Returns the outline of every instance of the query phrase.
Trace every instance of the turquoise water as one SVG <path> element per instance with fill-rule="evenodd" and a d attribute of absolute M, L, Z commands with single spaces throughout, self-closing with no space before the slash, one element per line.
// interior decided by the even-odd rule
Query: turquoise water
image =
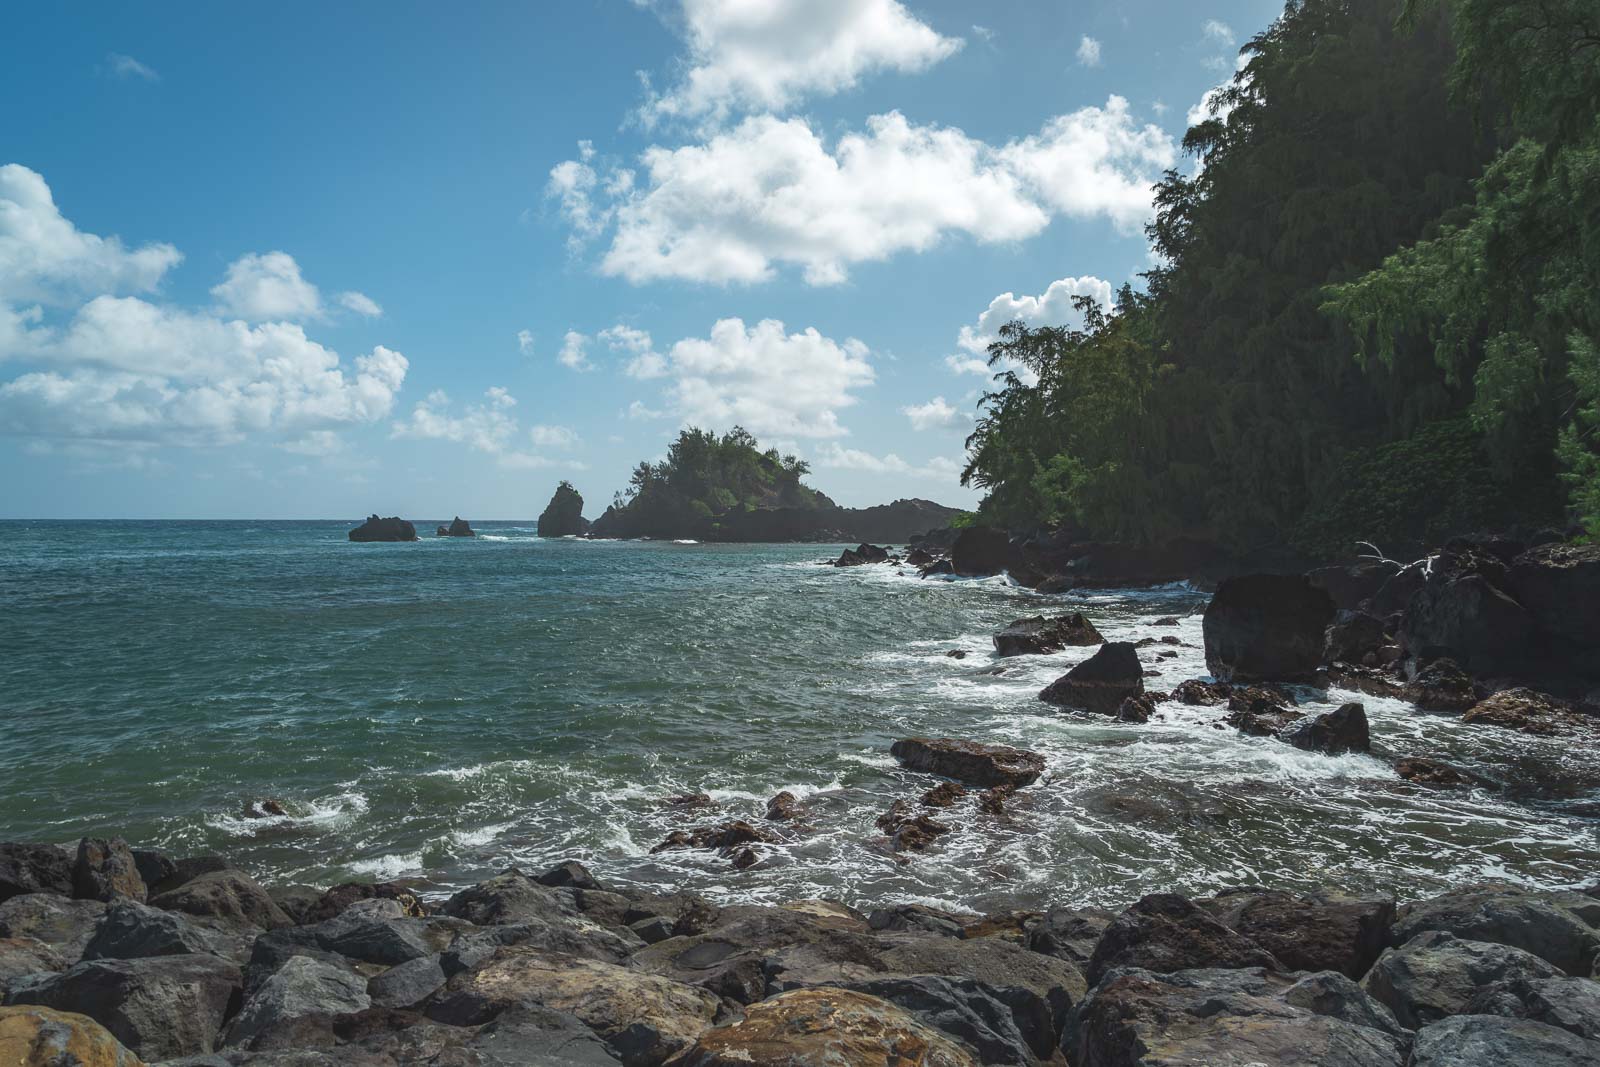
<path fill-rule="evenodd" d="M 179 852 L 218 851 L 265 878 L 326 883 L 353 877 L 403 877 L 440 892 L 515 862 L 534 867 L 576 856 L 617 881 L 767 900 L 826 895 L 866 904 L 900 899 L 978 908 L 1127 900 L 1151 889 L 1327 883 L 1413 894 L 1490 875 L 1552 886 L 1585 882 L 1600 865 L 1600 754 L 1365 698 L 1380 756 L 1323 757 L 1216 727 L 1221 711 L 1166 705 L 1166 719 L 1140 726 L 1060 713 L 1034 696 L 1085 652 L 995 661 L 989 635 L 1014 617 L 1056 607 L 1084 610 L 1109 638 L 1180 636 L 1176 659 L 1146 647 L 1154 688 L 1205 675 L 1198 612 L 1205 596 L 1187 588 L 1043 598 L 998 579 L 926 582 L 884 566 L 839 570 L 814 565 L 839 547 L 540 541 L 529 523 L 478 523 L 478 540 L 426 539 L 417 544 L 349 544 L 345 522 L 0 523 L 0 837 L 65 841 L 107 831 Z M 1047 755 L 1049 773 L 999 820 L 966 803 L 941 816 L 957 828 L 929 853 L 898 857 L 885 851 L 872 820 L 897 797 L 916 797 L 930 780 L 898 769 L 886 753 L 894 738 L 920 733 L 1024 744 Z M 707 819 L 661 808 L 665 795 L 709 791 L 727 817 L 755 818 L 783 787 L 808 801 L 810 826 L 742 873 L 711 853 L 648 853 L 668 831 Z M 1410 753 L 1451 757 L 1511 783 L 1508 790 L 1432 791 L 1398 780 L 1387 757 Z M 288 817 L 246 819 L 247 803 L 282 797 Z M 1167 614 L 1184 615 L 1177 630 L 1151 625 Z"/>

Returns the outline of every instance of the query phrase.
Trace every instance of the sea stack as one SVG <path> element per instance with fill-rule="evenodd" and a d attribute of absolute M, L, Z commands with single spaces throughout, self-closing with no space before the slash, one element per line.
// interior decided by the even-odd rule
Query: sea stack
<path fill-rule="evenodd" d="M 468 522 L 456 515 L 450 524 L 437 526 L 436 535 L 442 537 L 475 537 L 475 532 Z"/>
<path fill-rule="evenodd" d="M 414 525 L 410 522 L 397 517 L 381 518 L 374 513 L 360 526 L 349 531 L 349 540 L 353 542 L 398 542 L 419 540 Z"/>
<path fill-rule="evenodd" d="M 588 532 L 590 523 L 582 517 L 583 499 L 570 482 L 563 480 L 559 484 L 546 508 L 538 518 L 538 536 L 546 538 L 580 536 Z"/>

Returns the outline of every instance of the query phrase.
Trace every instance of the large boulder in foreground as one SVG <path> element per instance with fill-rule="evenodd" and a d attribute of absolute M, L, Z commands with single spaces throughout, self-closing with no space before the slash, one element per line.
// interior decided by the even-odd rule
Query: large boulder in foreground
<path fill-rule="evenodd" d="M 1577 1067 L 1587 1067 L 1600 1062 L 1600 1043 L 1539 1022 L 1486 1015 L 1467 1014 L 1446 1019 L 1423 1028 L 1416 1036 L 1408 1067 Z"/>
<path fill-rule="evenodd" d="M 403 542 L 419 540 L 414 525 L 410 522 L 397 517 L 381 518 L 374 513 L 366 519 L 364 523 L 349 532 L 349 540 L 353 542 Z"/>
<path fill-rule="evenodd" d="M 97 1022 L 81 1014 L 62 1012 L 36 1005 L 19 1005 L 0 1008 L 0 1063 L 10 1067 L 143 1067 L 142 1061 Z"/>
<path fill-rule="evenodd" d="M 15 896 L 33 893 L 50 893 L 66 896 L 72 896 L 72 860 L 65 851 L 55 845 L 20 842 L 0 842 L 0 903 Z"/>
<path fill-rule="evenodd" d="M 1280 961 L 1258 943 L 1227 926 L 1189 900 L 1177 894 L 1149 894 L 1128 908 L 1110 925 L 1096 947 L 1085 974 L 1092 986 L 1114 968 L 1134 967 L 1160 974 L 1198 968 L 1234 968 L 1263 967 L 1273 970 L 1284 970 Z"/>
<path fill-rule="evenodd" d="M 129 898 L 143 903 L 147 895 L 147 888 L 140 875 L 132 851 L 122 838 L 85 838 L 80 841 L 73 869 L 73 894 L 76 898 L 103 901 Z"/>
<path fill-rule="evenodd" d="M 583 498 L 569 482 L 563 480 L 559 484 L 547 506 L 537 520 L 537 535 L 544 538 L 581 536 L 589 531 L 590 523 L 582 517 Z"/>
<path fill-rule="evenodd" d="M 88 1016 L 109 1030 L 121 1043 L 146 1060 L 160 1060 L 211 1052 L 217 1035 L 230 1011 L 236 1006 L 242 986 L 241 970 L 231 963 L 209 955 L 183 955 L 122 960 L 98 960 L 82 962 L 64 972 L 22 984 L 14 984 L 6 999 L 15 1004 L 35 1004 Z"/>
<path fill-rule="evenodd" d="M 1588 976 L 1600 961 L 1600 932 L 1548 895 L 1496 883 L 1462 886 L 1440 895 L 1402 907 L 1391 932 L 1391 944 L 1401 944 L 1426 931 L 1444 931 L 1464 939 L 1508 945 L 1533 953 L 1571 976 Z"/>
<path fill-rule="evenodd" d="M 1364 989 L 1391 1010 L 1401 1025 L 1414 1029 L 1464 1011 L 1483 988 L 1513 981 L 1563 977 L 1560 970 L 1532 954 L 1504 945 L 1459 939 L 1441 931 L 1429 931 L 1416 936 L 1397 949 L 1386 950 L 1360 983 Z"/>
<path fill-rule="evenodd" d="M 1266 949 L 1292 971 L 1336 971 L 1353 979 L 1361 978 L 1384 950 L 1397 905 L 1392 897 L 1376 895 L 1353 895 L 1332 891 L 1298 894 L 1266 889 L 1236 889 L 1194 902 L 1223 924 Z"/>
<path fill-rule="evenodd" d="M 1513 560 L 1507 582 L 1509 588 L 1532 615 L 1540 636 L 1559 655 L 1579 651 L 1591 651 L 1600 644 L 1600 543 L 1582 545 L 1552 544 L 1532 548 Z M 1574 665 L 1592 678 L 1600 669 L 1591 654 L 1574 659 Z"/>
<path fill-rule="evenodd" d="M 1600 983 L 1586 978 L 1517 979 L 1480 989 L 1463 1014 L 1484 1014 L 1531 1020 L 1548 1024 L 1592 1040 L 1600 1040 Z"/>
<path fill-rule="evenodd" d="M 1004 657 L 1028 654 L 1046 654 L 1056 652 L 1068 646 L 1089 646 L 1103 643 L 1104 639 L 1092 623 L 1081 613 L 1073 613 L 1052 618 L 1036 616 L 1017 619 L 993 637 L 993 642 L 998 655 Z"/>
<path fill-rule="evenodd" d="M 741 1020 L 706 1031 L 678 1063 L 683 1067 L 794 1067 L 799 1064 L 846 1065 L 853 1067 L 977 1067 L 980 1061 L 966 1048 L 886 1000 L 860 992 L 829 988 L 789 991 L 749 1007 Z"/>
<path fill-rule="evenodd" d="M 1222 580 L 1202 618 L 1207 667 L 1215 678 L 1224 681 L 1306 681 L 1312 678 L 1321 662 L 1326 631 L 1335 614 L 1334 603 L 1326 591 L 1299 575 L 1256 574 Z"/>
<path fill-rule="evenodd" d="M 1044 770 L 1044 758 L 1036 753 L 1011 747 L 946 738 L 933 739 L 911 738 L 897 741 L 891 746 L 891 755 L 909 769 L 939 775 L 978 787 L 1008 786 L 1019 788 L 1033 783 Z"/>
<path fill-rule="evenodd" d="M 1089 659 L 1078 664 L 1040 693 L 1038 698 L 1049 703 L 1077 708 L 1114 717 L 1118 715 L 1125 699 L 1144 693 L 1143 668 L 1133 644 L 1126 642 L 1107 642 Z"/>

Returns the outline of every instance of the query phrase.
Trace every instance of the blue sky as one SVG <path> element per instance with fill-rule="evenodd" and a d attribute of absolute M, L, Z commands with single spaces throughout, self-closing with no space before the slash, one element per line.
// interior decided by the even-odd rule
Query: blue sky
<path fill-rule="evenodd" d="M 850 505 L 918 495 L 961 506 L 977 501 L 955 478 L 982 376 L 975 363 L 991 331 L 1009 317 L 1060 322 L 1072 293 L 1102 294 L 1147 268 L 1148 184 L 1172 164 L 1190 112 L 1232 68 L 1238 46 L 1282 9 L 1274 0 L 953 3 L 928 0 L 576 0 L 561 4 L 38 4 L 10 10 L 0 46 L 0 252 L 0 517 L 127 517 L 533 517 L 562 477 L 574 481 L 596 516 L 639 459 L 658 458 L 681 425 L 744 426 L 812 462 L 811 483 Z"/>

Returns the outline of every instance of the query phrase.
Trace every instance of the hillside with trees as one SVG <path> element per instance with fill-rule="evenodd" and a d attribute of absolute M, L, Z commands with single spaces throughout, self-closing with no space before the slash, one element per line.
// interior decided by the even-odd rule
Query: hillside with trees
<path fill-rule="evenodd" d="M 1339 554 L 1360 538 L 1400 550 L 1467 529 L 1581 522 L 1600 535 L 1600 104 L 1600 6 L 1589 0 L 1295 0 L 1272 26 L 1244 46 L 1245 64 L 1183 141 L 1194 169 L 1169 172 L 1156 189 L 1157 215 L 1147 231 L 1161 263 L 1107 308 L 1079 299 L 1080 328 L 1007 325 L 990 351 L 996 385 L 983 397 L 963 479 L 987 491 L 982 520 L 1019 529 L 1059 525 L 1091 538 L 1151 542 L 1178 535 L 1214 540 L 1237 552 L 1284 544 L 1309 554 Z"/>

